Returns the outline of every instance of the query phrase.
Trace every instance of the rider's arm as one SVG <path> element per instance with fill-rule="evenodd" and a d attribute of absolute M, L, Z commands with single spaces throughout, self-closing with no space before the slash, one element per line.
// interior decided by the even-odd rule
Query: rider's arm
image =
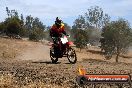
<path fill-rule="evenodd" d="M 67 34 L 65 30 L 64 25 L 62 28 L 62 32 L 64 35 L 68 35 Z"/>
<path fill-rule="evenodd" d="M 65 35 L 67 35 L 66 31 L 61 32 Z"/>
<path fill-rule="evenodd" d="M 50 33 L 49 33 L 52 38 L 52 32 L 50 28 Z"/>
<path fill-rule="evenodd" d="M 50 37 L 53 37 L 53 32 L 51 27 L 50 32 Z"/>
<path fill-rule="evenodd" d="M 50 37 L 54 37 L 53 36 L 54 24 L 50 29 Z"/>

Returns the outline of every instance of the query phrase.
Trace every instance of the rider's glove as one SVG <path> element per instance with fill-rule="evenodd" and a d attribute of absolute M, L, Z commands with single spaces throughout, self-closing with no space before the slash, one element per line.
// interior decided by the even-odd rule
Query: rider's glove
<path fill-rule="evenodd" d="M 55 39 L 55 37 L 50 37 L 53 39 Z"/>
<path fill-rule="evenodd" d="M 68 34 L 65 36 L 70 37 L 70 35 Z"/>

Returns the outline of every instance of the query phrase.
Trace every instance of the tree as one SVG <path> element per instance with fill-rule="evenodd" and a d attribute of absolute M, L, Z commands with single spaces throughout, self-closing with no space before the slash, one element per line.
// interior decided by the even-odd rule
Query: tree
<path fill-rule="evenodd" d="M 19 35 L 20 33 L 21 27 L 21 23 L 20 19 L 16 17 L 11 17 L 13 18 L 7 18 L 5 22 L 6 28 L 6 32 L 7 36 L 9 34 L 14 34 Z"/>
<path fill-rule="evenodd" d="M 26 24 L 25 25 L 26 27 L 29 31 L 28 35 L 29 33 L 29 39 L 32 40 L 36 41 L 41 40 L 45 37 L 44 36 L 45 25 L 43 25 L 43 23 L 38 19 L 40 18 L 35 17 L 37 18 L 33 18 L 32 16 L 27 16 L 26 19 Z"/>
<path fill-rule="evenodd" d="M 96 28 L 96 29 L 100 29 L 108 23 L 109 23 L 110 19 L 110 15 L 109 17 L 108 14 L 104 13 L 102 9 L 103 8 L 98 7 L 100 6 L 94 6 L 96 7 L 91 7 L 91 8 L 87 10 L 89 11 L 85 13 L 85 16 L 87 20 L 86 21 L 88 26 L 92 26 Z"/>
<path fill-rule="evenodd" d="M 37 18 L 33 18 L 32 26 L 33 28 L 36 27 L 40 29 L 45 30 L 45 25 L 43 25 L 43 23 L 38 19 L 40 18 L 35 17 Z"/>
<path fill-rule="evenodd" d="M 66 28 L 64 28 L 67 34 L 71 35 L 70 36 L 69 40 L 72 41 L 74 41 L 73 35 L 71 31 L 71 26 L 70 26 L 66 23 L 64 23 L 64 27 Z"/>
<path fill-rule="evenodd" d="M 91 34 L 89 36 L 89 43 L 94 44 L 92 45 L 97 45 L 99 42 L 101 35 L 101 30 L 103 26 L 107 25 L 110 21 L 110 16 L 107 14 L 103 12 L 102 8 L 101 8 L 98 6 L 93 6 L 95 7 L 90 7 L 86 13 L 85 12 L 86 24 L 87 28 L 91 30 Z"/>
<path fill-rule="evenodd" d="M 104 13 L 102 9 L 103 8 L 98 7 L 100 6 L 96 6 L 94 7 L 90 7 L 87 12 L 86 12 L 84 16 L 83 15 L 79 15 L 79 19 L 78 17 L 74 22 L 74 24 L 72 28 L 72 32 L 75 36 L 74 38 L 80 37 L 76 34 L 78 34 L 77 31 L 78 30 L 80 29 L 81 30 L 85 31 L 87 35 L 86 37 L 85 35 L 86 41 L 87 39 L 86 43 L 91 43 L 93 45 L 97 45 L 99 42 L 101 35 L 101 31 L 102 27 L 108 24 L 110 20 L 110 16 L 107 15 L 109 14 Z"/>
<path fill-rule="evenodd" d="M 32 27 L 34 26 L 32 26 L 34 18 L 30 15 L 31 16 L 27 16 L 26 19 L 25 25 L 26 29 L 31 30 L 32 30 Z"/>
<path fill-rule="evenodd" d="M 65 30 L 69 35 L 71 31 L 71 27 L 66 23 L 65 24 L 64 22 Z"/>
<path fill-rule="evenodd" d="M 24 26 L 24 19 L 23 14 L 22 13 L 20 17 L 21 23 L 21 25 Z"/>
<path fill-rule="evenodd" d="M 8 18 L 5 18 L 7 19 L 3 22 L 5 27 L 4 29 L 6 34 L 9 36 L 9 34 L 11 38 L 12 37 L 15 35 L 23 35 L 24 28 L 23 27 L 24 23 L 24 19 L 22 17 L 24 15 L 21 14 L 21 18 L 20 20 L 19 15 L 17 11 L 15 10 L 9 10 L 7 6 L 6 8 L 6 13 L 7 11 Z"/>
<path fill-rule="evenodd" d="M 16 16 L 14 17 L 19 17 L 18 14 L 19 13 L 15 10 L 9 10 L 8 6 L 7 8 L 6 6 L 6 11 L 9 19 L 10 18 Z"/>
<path fill-rule="evenodd" d="M 118 62 L 119 55 L 126 52 L 127 51 L 129 46 L 130 46 L 131 42 L 131 34 L 132 36 L 131 31 L 131 29 L 129 24 L 128 21 L 127 21 L 123 19 L 120 19 L 116 21 L 113 21 L 107 25 L 103 27 L 102 33 L 102 37 L 103 37 L 100 42 L 101 42 L 101 48 L 104 49 L 105 53 L 111 55 L 111 56 L 115 54 L 116 54 L 116 62 Z"/>
<path fill-rule="evenodd" d="M 3 34 L 5 30 L 5 26 L 4 22 L 1 22 L 0 25 L 0 35 L 2 32 Z"/>
<path fill-rule="evenodd" d="M 81 49 L 80 50 L 85 47 L 88 41 L 88 37 L 89 39 L 87 31 L 88 32 L 87 30 L 86 32 L 85 19 L 83 16 L 79 16 L 78 19 L 76 19 L 72 28 L 72 33 L 74 36 L 75 40 L 74 40 L 77 47 Z"/>
<path fill-rule="evenodd" d="M 44 31 L 39 28 L 35 27 L 37 28 L 34 28 L 31 32 L 31 34 L 29 36 L 29 40 L 38 41 L 42 39 L 43 39 L 44 35 Z"/>
<path fill-rule="evenodd" d="M 85 29 L 86 27 L 86 22 L 84 21 L 86 21 L 84 16 L 80 15 L 79 16 L 74 22 L 73 29 Z"/>
<path fill-rule="evenodd" d="M 81 50 L 81 49 L 85 47 L 88 41 L 88 39 L 87 32 L 84 30 L 79 30 L 81 29 L 75 31 L 78 31 L 76 32 L 77 38 L 76 36 L 75 43 L 77 48 L 80 48 L 80 52 Z"/>
<path fill-rule="evenodd" d="M 27 36 L 29 36 L 29 39 L 32 40 L 36 40 L 37 41 L 44 38 L 44 31 L 46 27 L 44 24 L 43 26 L 43 24 L 40 20 L 40 19 L 36 17 L 37 18 L 35 18 L 30 15 L 31 16 L 27 16 L 26 19 L 25 25 L 24 26 L 26 30 L 27 28 L 27 33 L 28 31 Z M 36 37 L 35 38 L 35 36 L 36 36 Z"/>
<path fill-rule="evenodd" d="M 22 13 L 19 17 L 19 15 L 18 12 L 15 10 L 10 10 L 8 9 L 10 8 L 6 7 L 7 16 L 8 16 L 5 20 L 5 21 L 0 23 L 0 33 L 1 33 L 5 32 L 8 36 L 12 37 L 16 37 L 18 35 L 25 37 L 28 37 L 35 34 L 35 36 L 38 36 L 35 38 L 38 38 L 38 40 L 41 39 L 43 39 L 44 35 L 45 25 L 43 25 L 43 23 L 38 19 L 40 18 L 35 17 L 37 18 L 34 18 L 30 15 L 26 17 L 26 19 L 25 21 Z"/>

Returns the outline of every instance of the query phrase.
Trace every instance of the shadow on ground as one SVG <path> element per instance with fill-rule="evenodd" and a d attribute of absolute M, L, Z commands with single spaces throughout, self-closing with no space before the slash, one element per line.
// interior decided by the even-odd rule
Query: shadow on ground
<path fill-rule="evenodd" d="M 60 64 L 62 62 L 53 63 L 50 61 L 35 61 L 31 63 L 44 64 L 42 63 L 49 64 Z"/>

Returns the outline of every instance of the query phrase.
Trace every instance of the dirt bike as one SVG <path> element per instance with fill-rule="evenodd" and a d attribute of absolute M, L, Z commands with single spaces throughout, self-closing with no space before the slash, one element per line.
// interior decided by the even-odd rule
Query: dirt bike
<path fill-rule="evenodd" d="M 60 38 L 52 39 L 56 41 L 56 45 L 55 43 L 53 43 L 51 48 L 50 49 L 50 57 L 52 61 L 52 63 L 57 63 L 58 59 L 58 58 L 67 57 L 67 59 L 68 59 L 70 63 L 75 64 L 77 60 L 76 54 L 75 50 L 70 46 L 74 43 L 73 42 L 69 42 L 67 36 L 62 36 L 64 37 L 58 37 Z"/>

